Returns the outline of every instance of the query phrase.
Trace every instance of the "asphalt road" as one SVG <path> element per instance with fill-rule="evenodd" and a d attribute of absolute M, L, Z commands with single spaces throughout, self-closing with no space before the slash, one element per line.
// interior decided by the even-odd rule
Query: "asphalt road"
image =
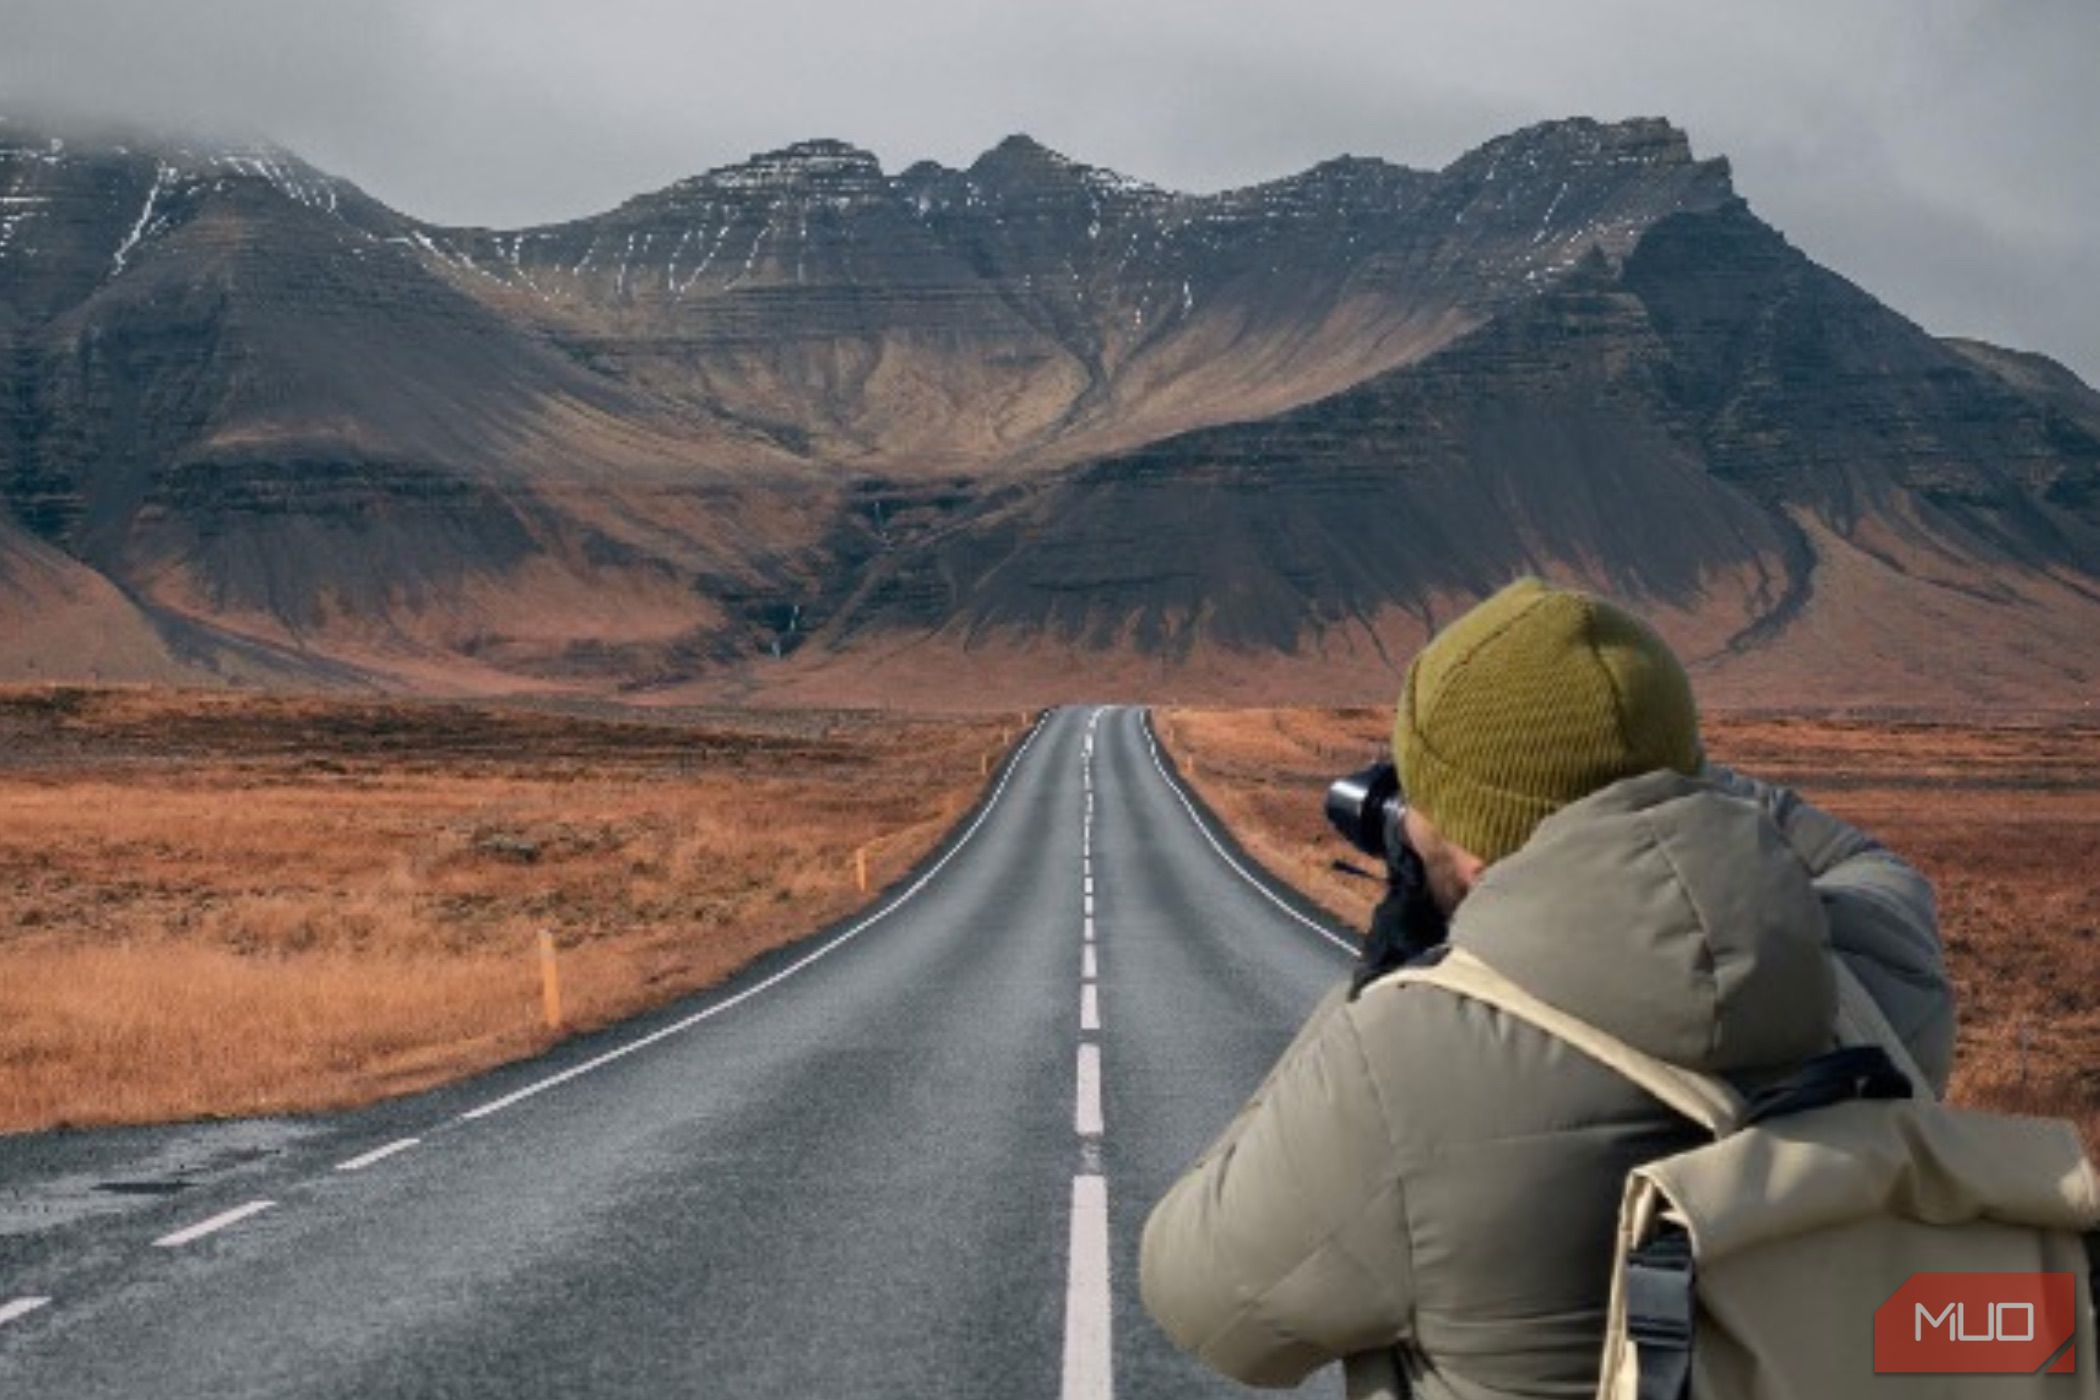
<path fill-rule="evenodd" d="M 1346 972 L 1344 947 L 1239 870 L 1167 779 L 1136 709 L 1064 709 L 1048 717 L 940 859 L 855 922 L 775 955 L 718 991 L 475 1081 L 348 1116 L 0 1139 L 0 1397 L 765 1396 L 1174 1396 L 1243 1393 L 1179 1356 L 1141 1311 L 1135 1253 L 1146 1210 L 1252 1089 L 1319 995 Z"/>

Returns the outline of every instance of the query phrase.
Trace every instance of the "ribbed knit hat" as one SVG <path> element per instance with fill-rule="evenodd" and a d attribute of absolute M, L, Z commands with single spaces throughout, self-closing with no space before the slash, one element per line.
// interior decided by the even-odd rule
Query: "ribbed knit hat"
<path fill-rule="evenodd" d="M 1523 577 L 1473 608 L 1437 634 L 1410 664 L 1398 705 L 1393 749 L 1405 796 L 1449 839 L 1490 864 L 1519 849 L 1546 815 L 1622 778 L 1665 767 L 1696 774 L 1703 762 L 1696 712 L 1686 672 L 1664 642 L 1641 620 L 1603 600 Z"/>

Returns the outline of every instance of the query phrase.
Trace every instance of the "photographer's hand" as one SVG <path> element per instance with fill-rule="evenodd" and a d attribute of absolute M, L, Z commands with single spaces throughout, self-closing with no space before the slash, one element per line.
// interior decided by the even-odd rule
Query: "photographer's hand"
<path fill-rule="evenodd" d="M 1434 902 L 1421 860 L 1411 848 L 1403 847 L 1397 860 L 1388 863 L 1387 893 L 1373 913 L 1367 935 L 1352 977 L 1349 995 L 1351 1001 L 1371 982 L 1443 942 L 1448 931 L 1445 918 Z"/>

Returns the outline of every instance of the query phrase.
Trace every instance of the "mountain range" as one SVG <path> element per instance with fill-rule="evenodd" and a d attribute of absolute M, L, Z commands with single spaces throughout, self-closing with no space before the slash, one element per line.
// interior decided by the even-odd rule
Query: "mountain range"
<path fill-rule="evenodd" d="M 1504 135 L 1433 173 L 1351 156 L 1243 190 L 1177 194 L 1009 137 L 962 170 L 923 161 L 894 174 L 850 144 L 813 140 L 695 176 L 588 218 L 518 230 L 444 227 L 411 218 L 277 148 L 0 125 L 0 678 L 130 680 L 720 700 L 976 705 L 1102 694 L 1210 700 L 1387 700 L 1409 653 L 1438 622 L 1519 571 L 1609 590 L 1657 619 L 1713 702 L 1751 707 L 2082 707 L 2100 678 L 2100 394 L 2047 358 L 1930 334 L 1786 242 L 1667 121 L 1572 119 Z"/>

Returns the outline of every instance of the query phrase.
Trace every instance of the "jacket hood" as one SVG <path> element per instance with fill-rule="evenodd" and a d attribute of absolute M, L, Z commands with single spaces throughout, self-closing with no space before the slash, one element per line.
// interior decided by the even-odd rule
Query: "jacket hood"
<path fill-rule="evenodd" d="M 1451 938 L 1542 999 L 1664 1060 L 1704 1072 L 1721 1073 L 1788 1066 L 1828 1048 L 1837 1005 L 1826 918 L 1806 867 L 1757 803 L 1727 795 L 1704 779 L 1665 769 L 1622 780 L 1545 818 L 1522 849 L 1489 868 L 1453 918 Z"/>

